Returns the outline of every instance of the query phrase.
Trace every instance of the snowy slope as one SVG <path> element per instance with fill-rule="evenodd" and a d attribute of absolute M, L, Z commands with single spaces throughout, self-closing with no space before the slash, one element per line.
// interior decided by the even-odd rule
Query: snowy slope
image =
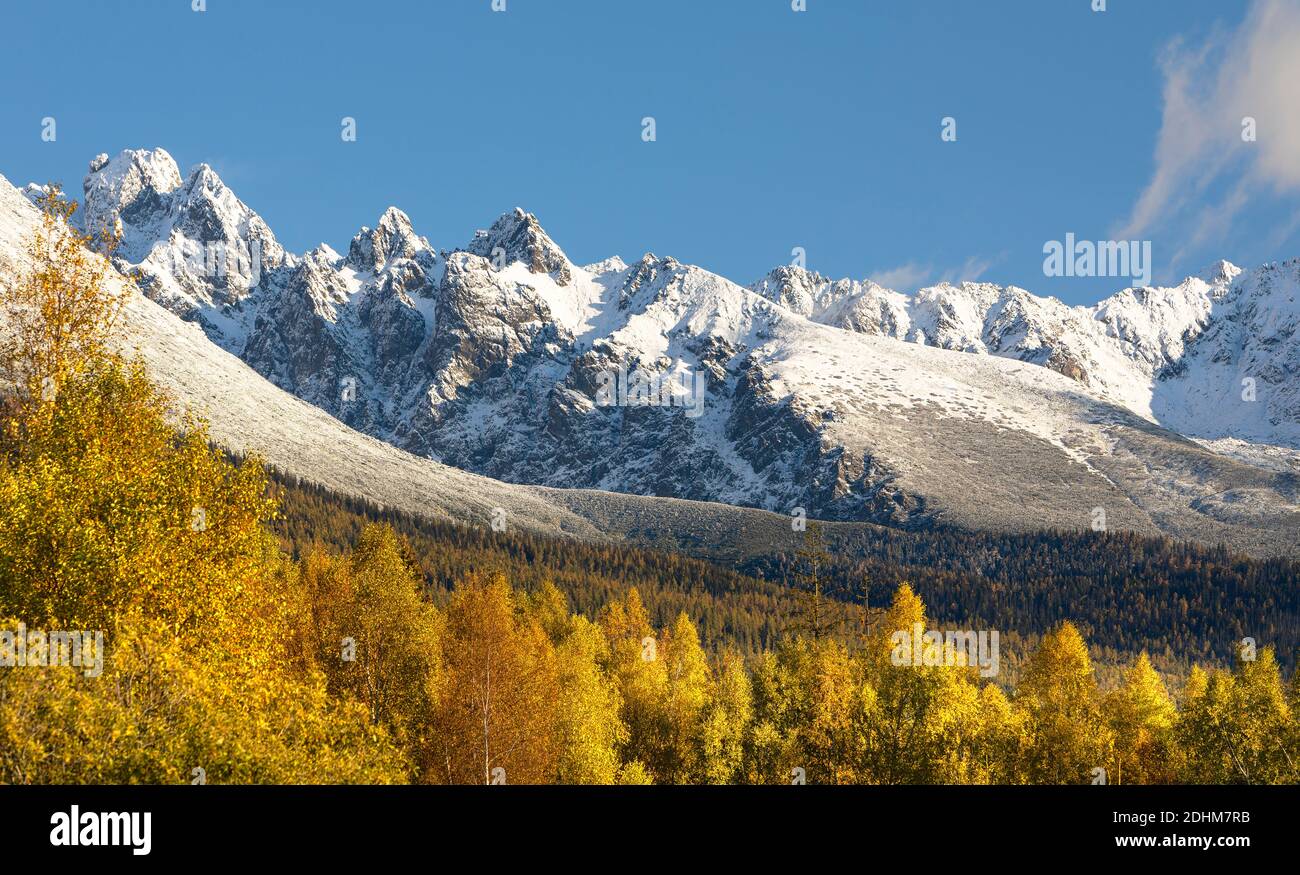
<path fill-rule="evenodd" d="M 869 282 L 832 281 L 797 267 L 780 267 L 750 288 L 774 301 L 789 301 L 815 321 L 859 332 L 984 355 L 995 355 L 1039 364 L 1063 374 L 1141 416 L 1189 436 L 1208 439 L 1238 438 L 1300 450 L 1300 345 L 1295 334 L 1300 328 L 1300 258 L 1246 272 L 1224 261 L 1172 288 L 1128 288 L 1091 307 L 1069 307 L 1054 298 L 1039 298 L 1022 289 L 982 283 L 940 284 L 907 297 Z"/>

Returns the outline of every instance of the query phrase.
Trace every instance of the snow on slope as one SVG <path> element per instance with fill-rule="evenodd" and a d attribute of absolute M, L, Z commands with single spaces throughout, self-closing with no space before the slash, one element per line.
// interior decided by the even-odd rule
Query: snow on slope
<path fill-rule="evenodd" d="M 907 297 L 868 282 L 830 281 L 784 267 L 750 290 L 696 267 L 648 254 L 631 266 L 616 257 L 585 268 L 573 264 L 530 213 L 509 211 L 459 249 L 438 252 L 391 208 L 373 229 L 361 228 L 344 258 L 325 246 L 299 258 L 286 254 L 246 286 L 166 258 L 143 263 L 147 294 L 188 320 L 271 382 L 368 433 L 429 458 L 504 481 L 726 503 L 787 514 L 800 507 L 815 517 L 917 526 L 939 523 L 1004 530 L 1087 527 L 1101 506 L 1111 527 L 1233 544 L 1260 552 L 1296 549 L 1297 473 L 1288 456 L 1185 440 L 1149 421 L 1182 379 L 1176 369 L 1217 330 L 1220 351 L 1237 336 L 1211 317 L 1244 286 L 1228 268 L 1170 290 L 1128 290 L 1091 311 L 989 284 L 944 285 Z M 126 234 L 145 252 L 150 236 L 250 248 L 270 231 L 201 164 L 183 184 L 159 157 L 126 153 L 93 169 L 85 187 L 96 215 L 146 217 Z M 602 406 L 595 388 L 612 372 L 696 381 L 702 393 L 702 416 L 669 405 Z M 599 510 L 575 493 L 538 489 L 528 493 L 621 525 L 644 525 L 627 508 L 669 507 L 607 496 Z M 691 510 L 695 530 L 736 512 L 698 505 Z M 1254 309 L 1234 303 L 1232 313 L 1277 312 L 1253 292 Z M 165 371 L 169 357 L 186 351 L 158 348 L 154 356 Z M 1270 393 L 1264 421 L 1282 408 Z M 217 388 L 192 385 L 185 392 L 202 395 Z M 1223 354 L 1196 352 L 1213 364 Z M 315 451 L 300 447 L 299 466 Z"/>
<path fill-rule="evenodd" d="M 907 297 L 869 282 L 827 279 L 797 267 L 779 267 L 750 288 L 772 300 L 786 303 L 813 320 L 858 332 L 979 354 L 1006 357 L 1041 365 L 1063 374 L 1137 414 L 1186 435 L 1207 439 L 1238 438 L 1300 450 L 1300 353 L 1295 334 L 1300 328 L 1296 299 L 1300 270 L 1300 259 L 1247 272 L 1223 261 L 1171 288 L 1128 288 L 1091 307 L 1068 307 L 1055 298 L 1039 298 L 1022 289 L 983 283 L 939 284 Z M 1255 395 L 1242 391 L 1253 381 Z"/>

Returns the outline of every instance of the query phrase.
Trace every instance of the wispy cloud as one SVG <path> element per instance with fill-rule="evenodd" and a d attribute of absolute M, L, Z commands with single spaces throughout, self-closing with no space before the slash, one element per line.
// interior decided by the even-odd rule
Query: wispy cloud
<path fill-rule="evenodd" d="M 986 258 L 975 256 L 968 259 L 958 267 L 950 269 L 941 273 L 940 278 L 942 282 L 956 283 L 963 282 L 975 282 L 982 278 L 992 266 L 1002 258 Z"/>
<path fill-rule="evenodd" d="M 1141 238 L 1158 229 L 1178 235 L 1182 245 L 1168 262 L 1171 267 L 1202 243 L 1223 241 L 1232 230 L 1234 217 L 1258 195 L 1292 196 L 1300 192 L 1300 114 L 1295 101 L 1300 76 L 1300 5 L 1291 0 L 1255 0 L 1242 23 L 1235 30 L 1218 30 L 1198 46 L 1179 39 L 1166 46 L 1159 59 L 1164 78 L 1162 122 L 1156 146 L 1154 174 L 1115 234 L 1118 239 Z M 1255 119 L 1256 141 L 1248 142 L 1242 137 L 1244 119 Z"/>
<path fill-rule="evenodd" d="M 887 288 L 906 291 L 911 291 L 921 286 L 935 274 L 932 267 L 910 262 L 903 265 L 871 274 L 868 279 Z"/>
<path fill-rule="evenodd" d="M 977 281 L 1002 258 L 987 258 L 976 256 L 968 259 L 960 265 L 947 268 L 938 268 L 932 265 L 910 262 L 890 269 L 872 273 L 868 279 L 884 287 L 905 292 L 912 292 L 924 287 L 928 284 L 939 282 L 956 283 L 966 281 Z"/>

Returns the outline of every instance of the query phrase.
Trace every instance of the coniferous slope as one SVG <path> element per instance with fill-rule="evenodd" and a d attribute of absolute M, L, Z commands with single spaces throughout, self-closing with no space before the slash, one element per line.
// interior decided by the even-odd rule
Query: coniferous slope
<path fill-rule="evenodd" d="M 367 523 L 388 522 L 410 543 L 430 593 L 435 600 L 469 575 L 503 573 L 517 586 L 532 591 L 548 580 L 565 592 L 575 610 L 593 618 L 603 605 L 637 587 L 655 626 L 663 626 L 684 611 L 697 622 L 703 640 L 712 650 L 728 644 L 747 654 L 757 653 L 797 626 L 799 595 L 789 587 L 746 575 L 705 560 L 623 544 L 582 542 L 525 533 L 494 533 L 490 529 L 425 518 L 394 510 L 383 510 L 367 500 L 337 494 L 285 474 L 272 472 L 282 512 L 275 526 L 285 550 L 298 557 L 317 544 L 336 551 L 348 550 Z M 856 612 L 847 604 L 840 611 L 847 618 Z"/>
<path fill-rule="evenodd" d="M 1127 535 L 1084 535 L 1056 532 L 1010 535 L 949 531 L 901 532 L 885 527 L 828 524 L 822 528 L 830 555 L 825 558 L 825 593 L 834 603 L 833 631 L 850 641 L 904 582 L 925 599 L 931 618 L 956 628 L 1000 629 L 1012 667 L 1037 637 L 1067 619 L 1085 631 L 1101 666 L 1123 665 L 1145 649 L 1161 670 L 1180 676 L 1191 663 L 1230 664 L 1243 638 L 1274 646 L 1282 663 L 1292 665 L 1300 642 L 1300 567 L 1286 559 L 1261 561 L 1193 545 Z M 526 534 L 503 534 L 382 510 L 362 500 L 337 494 L 276 474 L 283 517 L 275 524 L 285 547 L 298 554 L 317 542 L 339 551 L 347 548 L 368 521 L 392 524 L 412 545 L 429 587 L 443 590 L 471 571 L 500 572 L 528 590 L 550 580 L 567 594 L 574 609 L 593 617 L 607 601 L 637 587 L 655 624 L 664 625 L 683 610 L 694 619 L 709 650 L 732 646 L 751 654 L 808 625 L 802 613 L 807 599 L 802 536 L 790 535 L 787 549 L 734 562 L 694 559 L 656 549 L 579 543 Z"/>

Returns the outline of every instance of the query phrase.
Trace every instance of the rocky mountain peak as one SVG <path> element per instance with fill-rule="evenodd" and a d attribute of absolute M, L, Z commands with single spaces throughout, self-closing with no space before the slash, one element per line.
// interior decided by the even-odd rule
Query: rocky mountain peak
<path fill-rule="evenodd" d="M 185 183 L 185 190 L 189 193 L 206 193 L 210 196 L 218 196 L 227 189 L 217 172 L 211 166 L 205 163 L 199 163 L 191 169 Z"/>
<path fill-rule="evenodd" d="M 628 266 L 624 260 L 619 256 L 614 256 L 595 263 L 584 266 L 583 270 L 594 276 L 600 276 L 613 273 L 617 273 L 628 270 Z"/>
<path fill-rule="evenodd" d="M 415 257 L 418 253 L 431 249 L 427 240 L 416 234 L 408 216 L 398 208 L 390 206 L 383 214 L 375 228 L 363 227 L 354 237 L 350 245 L 347 263 L 359 271 L 380 272 L 387 263 L 395 259 Z"/>
<path fill-rule="evenodd" d="M 568 285 L 572 280 L 571 263 L 565 254 L 543 229 L 534 215 L 517 207 L 511 212 L 505 213 L 494 222 L 490 229 L 478 231 L 465 250 L 492 260 L 503 251 L 505 263 L 523 262 L 532 273 L 550 273 L 559 285 Z"/>
<path fill-rule="evenodd" d="M 166 211 L 166 196 L 181 186 L 183 181 L 177 163 L 164 149 L 159 149 L 125 150 L 110 160 L 105 153 L 98 155 L 89 163 L 89 172 L 83 181 L 85 226 L 92 230 L 114 226 L 119 217 L 126 224 L 143 224 Z"/>
<path fill-rule="evenodd" d="M 783 265 L 775 268 L 763 279 L 750 286 L 750 290 L 769 300 L 802 315 L 811 316 L 815 309 L 818 290 L 827 284 L 827 280 L 817 273 L 795 265 Z"/>
<path fill-rule="evenodd" d="M 313 258 L 317 260 L 322 260 L 329 264 L 336 264 L 341 261 L 343 257 L 332 247 L 326 243 L 321 242 L 304 256 L 306 258 Z"/>
<path fill-rule="evenodd" d="M 111 226 L 123 231 L 117 258 L 142 269 L 145 293 L 186 315 L 195 307 L 232 305 L 246 298 L 266 274 L 293 260 L 282 248 L 265 222 L 233 193 L 211 166 L 200 162 L 183 179 L 173 157 L 163 149 L 125 150 L 113 159 L 101 154 L 91 160 L 85 181 L 84 226 L 91 230 Z"/>
<path fill-rule="evenodd" d="M 1219 259 L 1198 273 L 1196 276 L 1212 286 L 1226 286 L 1231 284 L 1235 279 L 1243 273 L 1242 269 L 1228 261 Z"/>

